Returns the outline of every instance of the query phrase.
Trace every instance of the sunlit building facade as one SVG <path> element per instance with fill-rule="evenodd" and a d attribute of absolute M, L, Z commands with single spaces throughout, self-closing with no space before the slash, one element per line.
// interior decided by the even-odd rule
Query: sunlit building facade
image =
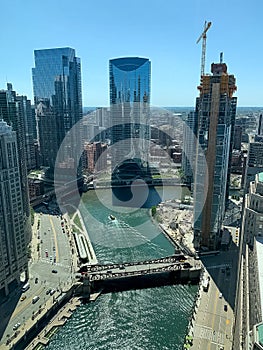
<path fill-rule="evenodd" d="M 28 265 L 27 250 L 28 238 L 27 225 L 25 219 L 26 215 L 23 203 L 23 195 L 19 161 L 19 154 L 17 144 L 17 133 L 7 123 L 0 119 L 0 238 L 0 298 L 6 295 L 19 285 L 21 273 L 25 272 L 28 278 Z"/>
<path fill-rule="evenodd" d="M 212 75 L 203 75 L 201 78 L 200 95 L 197 99 L 196 108 L 198 115 L 198 126 L 197 130 L 198 144 L 196 156 L 195 183 L 194 193 L 195 199 L 194 219 L 195 247 L 198 248 L 204 246 L 210 249 L 214 249 L 218 246 L 225 210 L 225 204 L 228 193 L 231 155 L 237 99 L 233 95 L 236 89 L 236 81 L 234 75 L 227 74 L 227 67 L 225 63 L 212 64 L 211 69 Z"/>
<path fill-rule="evenodd" d="M 42 165 L 46 166 L 53 167 L 55 162 L 54 153 L 56 154 L 66 134 L 72 127 L 76 123 L 82 118 L 82 104 L 81 81 L 81 66 L 80 59 L 75 56 L 75 50 L 66 46 L 65 48 L 59 48 L 38 50 L 34 50 L 35 66 L 32 70 L 34 97 L 38 130 L 38 136 L 40 153 L 42 160 Z M 77 140 L 73 140 L 73 143 L 68 150 L 68 154 L 63 156 L 73 157 L 73 149 Z M 49 157 L 46 151 L 46 146 L 52 139 L 53 149 Z M 48 122 L 41 120 L 48 117 Z M 48 124 L 50 124 L 50 128 L 46 129 Z"/>

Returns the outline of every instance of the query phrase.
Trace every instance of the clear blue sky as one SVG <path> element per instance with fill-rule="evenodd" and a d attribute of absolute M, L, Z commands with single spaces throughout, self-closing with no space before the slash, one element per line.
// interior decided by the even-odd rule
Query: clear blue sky
<path fill-rule="evenodd" d="M 81 58 L 82 72 L 83 106 L 107 106 L 109 102 L 108 75 L 108 59 L 125 56 L 139 56 L 148 58 L 152 61 L 151 104 L 155 106 L 193 106 L 198 92 L 196 88 L 199 82 L 201 51 L 201 41 L 197 46 L 196 41 L 202 31 L 205 20 L 213 22 L 208 32 L 207 47 L 206 72 L 210 71 L 210 63 L 218 62 L 220 52 L 224 51 L 224 60 L 228 66 L 228 71 L 236 76 L 238 89 L 236 93 L 239 106 L 263 106 L 263 0 L 244 1 L 240 0 L 167 0 L 163 1 L 149 0 L 114 1 L 106 0 L 44 0 L 14 0 L 1 2 L 0 67 L 0 89 L 6 88 L 6 82 L 12 82 L 15 90 L 32 98 L 32 86 L 31 69 L 34 65 L 32 50 L 67 46 L 75 48 L 77 56 Z"/>

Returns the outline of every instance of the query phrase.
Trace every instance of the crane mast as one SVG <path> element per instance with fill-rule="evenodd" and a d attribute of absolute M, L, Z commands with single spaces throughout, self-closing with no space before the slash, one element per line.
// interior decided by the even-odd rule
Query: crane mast
<path fill-rule="evenodd" d="M 202 38 L 202 48 L 201 65 L 201 76 L 205 75 L 204 74 L 205 68 L 206 48 L 206 40 L 207 36 L 206 34 L 208 30 L 211 26 L 212 22 L 208 22 L 208 24 L 205 20 L 204 29 L 202 33 L 198 39 L 196 43 L 198 44 Z"/>

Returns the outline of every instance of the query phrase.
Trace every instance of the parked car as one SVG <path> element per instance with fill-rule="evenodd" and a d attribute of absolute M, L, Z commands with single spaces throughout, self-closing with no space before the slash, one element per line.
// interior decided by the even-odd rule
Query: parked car
<path fill-rule="evenodd" d="M 54 269 L 53 268 L 52 273 L 57 273 L 58 271 Z"/>

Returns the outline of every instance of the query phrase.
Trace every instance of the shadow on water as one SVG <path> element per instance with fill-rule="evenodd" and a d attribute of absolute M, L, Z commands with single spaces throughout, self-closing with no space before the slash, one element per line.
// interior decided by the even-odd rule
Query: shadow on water
<path fill-rule="evenodd" d="M 139 194 L 139 200 L 137 194 L 137 199 L 136 201 L 132 201 L 134 194 L 132 191 L 130 186 L 126 186 L 128 187 L 117 187 L 112 189 L 112 205 L 115 206 L 142 208 L 150 208 L 157 205 L 162 201 L 161 197 L 159 193 L 154 187 L 150 187 L 150 189 L 147 196 L 145 201 L 143 201 L 143 193 L 142 193 L 140 197 L 140 186 L 137 187 Z M 145 189 L 143 188 L 142 188 L 142 192 Z M 137 206 L 139 202 L 140 206 Z"/>

